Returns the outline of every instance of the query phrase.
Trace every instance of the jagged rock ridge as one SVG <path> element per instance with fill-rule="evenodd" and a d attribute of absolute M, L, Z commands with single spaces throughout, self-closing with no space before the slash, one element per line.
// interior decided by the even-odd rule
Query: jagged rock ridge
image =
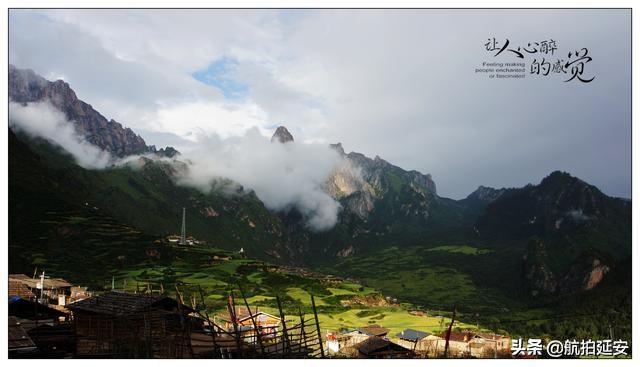
<path fill-rule="evenodd" d="M 118 157 L 136 154 L 151 153 L 170 157 L 176 154 L 176 150 L 170 147 L 158 151 L 147 146 L 143 138 L 130 129 L 112 119 L 108 120 L 98 112 L 90 105 L 77 98 L 75 93 L 68 83 L 61 80 L 51 82 L 40 76 L 30 69 L 19 69 L 9 64 L 9 97 L 11 101 L 23 104 L 47 101 L 65 114 L 66 118 L 73 123 L 77 132 L 86 138 L 88 142 Z"/>
<path fill-rule="evenodd" d="M 287 129 L 287 128 L 283 126 L 279 126 L 274 133 L 271 139 L 271 142 L 275 142 L 284 143 L 293 142 L 294 140 L 293 136 L 292 135 Z"/>

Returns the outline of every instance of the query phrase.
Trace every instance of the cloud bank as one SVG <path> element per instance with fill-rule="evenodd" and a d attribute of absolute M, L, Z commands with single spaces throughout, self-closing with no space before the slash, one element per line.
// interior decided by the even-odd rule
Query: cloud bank
<path fill-rule="evenodd" d="M 325 190 L 325 184 L 332 171 L 342 164 L 342 159 L 334 150 L 323 144 L 308 144 L 295 142 L 283 144 L 270 142 L 257 128 L 251 128 L 243 136 L 223 138 L 215 134 L 200 136 L 194 149 L 183 154 L 190 163 L 188 172 L 179 183 L 196 187 L 204 191 L 210 190 L 214 182 L 226 178 L 238 183 L 246 189 L 252 189 L 268 209 L 274 211 L 285 211 L 295 208 L 303 215 L 310 229 L 320 231 L 329 229 L 335 225 L 340 206 Z"/>
<path fill-rule="evenodd" d="M 310 230 L 321 231 L 332 228 L 336 223 L 340 205 L 324 190 L 327 180 L 334 169 L 344 164 L 343 159 L 334 150 L 323 144 L 299 143 L 272 143 L 256 128 L 251 128 L 241 136 L 224 138 L 216 134 L 199 135 L 189 151 L 183 152 L 182 158 L 188 163 L 188 170 L 178 177 L 178 184 L 189 186 L 208 192 L 222 179 L 229 179 L 249 190 L 253 190 L 267 208 L 273 211 L 287 211 L 294 208 L 301 212 Z M 138 170 L 139 155 L 115 159 L 107 152 L 86 141 L 75 129 L 73 123 L 67 120 L 63 113 L 47 102 L 25 104 L 9 103 L 9 122 L 11 127 L 34 137 L 42 138 L 70 153 L 79 166 L 88 169 L 101 169 L 124 165 Z M 162 159 L 152 155 L 145 155 L 151 159 Z"/>
<path fill-rule="evenodd" d="M 64 114 L 47 102 L 34 103 L 23 105 L 10 101 L 9 106 L 9 126 L 27 134 L 33 137 L 39 137 L 45 139 L 51 143 L 64 149 L 72 155 L 78 165 L 84 168 L 91 169 L 102 169 L 108 166 L 111 161 L 111 157 L 109 153 L 88 142 L 80 135 L 76 132 L 72 123 L 65 118 Z"/>
<path fill-rule="evenodd" d="M 537 182 L 554 170 L 568 171 L 612 195 L 631 196 L 631 66 L 631 12 L 627 9 L 448 9 L 398 10 L 354 9 L 291 10 L 63 9 L 35 10 L 11 9 L 9 13 L 9 61 L 20 68 L 30 68 L 47 78 L 61 77 L 72 85 L 77 94 L 101 112 L 143 134 L 150 144 L 174 146 L 182 152 L 199 132 L 216 133 L 221 136 L 242 135 L 246 129 L 257 125 L 263 132 L 283 120 L 299 141 L 341 142 L 353 150 L 371 156 L 378 155 L 400 167 L 432 174 L 443 197 L 464 198 L 478 186 L 513 187 Z M 575 48 L 587 47 L 593 58 L 585 73 L 597 76 L 593 83 L 564 83 L 558 79 L 528 77 L 522 80 L 490 80 L 473 72 L 482 61 L 512 61 L 503 54 L 495 58 L 483 46 L 488 38 L 509 39 L 514 47 L 551 38 L 558 42 L 559 59 Z M 241 98 L 226 98 L 225 87 L 210 81 L 224 81 L 244 88 Z"/>

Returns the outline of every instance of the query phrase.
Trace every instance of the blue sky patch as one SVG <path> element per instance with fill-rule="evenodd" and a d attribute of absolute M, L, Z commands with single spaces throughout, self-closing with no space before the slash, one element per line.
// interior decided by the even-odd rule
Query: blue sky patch
<path fill-rule="evenodd" d="M 214 61 L 206 68 L 192 73 L 192 76 L 197 80 L 208 85 L 215 87 L 221 91 L 225 98 L 230 99 L 243 99 L 248 95 L 250 89 L 248 85 L 239 82 L 231 77 L 233 70 L 239 63 L 235 60 L 228 57 L 224 57 Z"/>

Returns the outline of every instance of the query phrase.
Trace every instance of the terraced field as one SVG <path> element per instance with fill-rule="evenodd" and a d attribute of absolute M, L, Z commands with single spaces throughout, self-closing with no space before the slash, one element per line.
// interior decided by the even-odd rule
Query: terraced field
<path fill-rule="evenodd" d="M 195 298 L 197 307 L 216 313 L 225 310 L 229 292 L 233 291 L 239 304 L 244 304 L 238 293 L 241 288 L 250 305 L 277 314 L 276 294 L 280 298 L 285 310 L 292 315 L 311 312 L 311 293 L 315 296 L 320 321 L 323 331 L 358 327 L 375 323 L 391 329 L 394 334 L 405 328 L 413 328 L 438 333 L 450 320 L 445 316 L 417 316 L 409 313 L 410 305 L 389 305 L 383 294 L 376 290 L 376 285 L 367 286 L 351 281 L 335 279 L 326 280 L 303 277 L 264 262 L 247 258 L 241 254 L 208 246 L 182 247 L 163 242 L 158 238 L 146 235 L 131 226 L 124 225 L 96 209 L 88 206 L 85 210 L 50 212 L 38 224 L 39 228 L 33 233 L 49 233 L 47 237 L 24 237 L 10 243 L 10 254 L 13 258 L 11 271 L 29 273 L 44 270 L 52 276 L 65 278 L 74 283 L 88 286 L 94 290 L 107 290 L 111 289 L 144 292 L 149 288 L 156 293 L 161 290 L 173 296 L 177 287 L 188 302 Z M 379 285 L 393 286 L 409 275 L 402 272 Z M 37 250 L 29 253 L 18 251 L 26 246 Z M 470 327 L 465 324 L 456 324 L 460 327 Z M 416 289 L 416 295 L 422 290 Z"/>
<path fill-rule="evenodd" d="M 333 266 L 325 267 L 324 271 L 353 277 L 358 279 L 368 286 L 378 289 L 387 296 L 422 306 L 450 310 L 455 304 L 460 309 L 483 313 L 487 310 L 493 312 L 508 308 L 519 308 L 519 304 L 489 283 L 478 280 L 482 278 L 481 264 L 487 263 L 487 272 L 501 267 L 493 265 L 492 250 L 462 244 L 406 247 L 397 246 L 345 259 Z"/>

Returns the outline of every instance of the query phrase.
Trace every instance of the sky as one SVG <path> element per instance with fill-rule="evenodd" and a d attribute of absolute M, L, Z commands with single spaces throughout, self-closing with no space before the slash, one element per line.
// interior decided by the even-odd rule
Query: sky
<path fill-rule="evenodd" d="M 631 197 L 631 15 L 629 10 L 159 10 L 12 10 L 9 15 L 9 60 L 15 67 L 30 68 L 50 80 L 67 80 L 78 96 L 104 115 L 134 129 L 150 144 L 174 146 L 181 151 L 190 150 L 211 133 L 224 139 L 246 135 L 250 129 L 269 137 L 278 125 L 285 125 L 298 141 L 325 144 L 341 142 L 346 150 L 380 157 L 407 170 L 412 169 L 432 174 L 440 196 L 462 199 L 479 186 L 516 187 L 537 182 L 554 170 L 564 170 L 596 186 L 609 195 Z M 565 81 L 572 74 L 528 75 L 523 79 L 491 79 L 475 70 L 485 62 L 525 62 L 528 74 L 532 60 L 563 58 L 585 47 L 592 60 L 584 65 L 584 78 L 596 77 L 592 82 Z M 558 43 L 555 55 L 527 54 L 519 60 L 513 52 L 488 52 L 484 44 L 495 37 L 502 47 L 508 38 L 510 50 L 552 38 Z"/>

